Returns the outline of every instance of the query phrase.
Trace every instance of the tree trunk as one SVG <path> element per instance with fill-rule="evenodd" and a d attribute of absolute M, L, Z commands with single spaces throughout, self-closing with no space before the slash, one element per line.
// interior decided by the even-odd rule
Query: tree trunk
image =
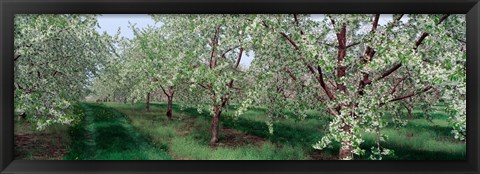
<path fill-rule="evenodd" d="M 411 120 L 412 113 L 412 109 L 409 107 L 407 107 L 407 116 L 408 120 Z"/>
<path fill-rule="evenodd" d="M 167 97 L 168 101 L 167 110 L 166 114 L 169 121 L 170 120 L 171 122 L 172 118 L 172 112 L 173 100 L 172 102 L 173 98 L 173 94 L 172 96 L 169 96 Z"/>
<path fill-rule="evenodd" d="M 348 140 L 345 140 L 341 142 L 341 145 L 339 153 L 339 160 L 348 159 L 352 159 L 353 161 L 353 152 L 352 142 Z M 345 132 L 350 133 L 351 133 L 351 127 L 348 125 L 346 125 L 342 128 Z"/>
<path fill-rule="evenodd" d="M 150 110 L 149 106 L 150 102 L 150 93 L 147 93 L 146 102 L 146 111 L 149 112 Z"/>
<path fill-rule="evenodd" d="M 211 136 L 210 145 L 214 145 L 218 142 L 219 128 L 219 118 L 221 114 L 221 111 L 219 107 L 220 106 L 214 105 L 214 115 L 211 130 Z"/>
<path fill-rule="evenodd" d="M 124 104 L 128 103 L 127 102 L 127 97 L 124 97 Z"/>
<path fill-rule="evenodd" d="M 346 158 L 350 159 L 353 159 L 353 155 L 352 150 L 353 152 L 352 146 L 346 144 L 350 144 L 352 142 L 346 141 L 342 141 L 342 144 L 346 143 L 344 144 L 346 145 L 342 145 L 342 147 L 340 149 L 339 156 L 339 160 L 348 159 Z"/>

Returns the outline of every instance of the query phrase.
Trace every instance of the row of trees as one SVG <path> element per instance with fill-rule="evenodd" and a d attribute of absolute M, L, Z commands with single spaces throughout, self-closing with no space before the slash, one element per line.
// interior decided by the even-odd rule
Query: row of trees
<path fill-rule="evenodd" d="M 267 108 L 269 130 L 273 133 L 272 124 L 278 117 L 293 117 L 285 115 L 285 111 L 295 111 L 295 119 L 306 118 L 305 110 L 324 110 L 332 116 L 332 120 L 328 127 L 328 134 L 312 147 L 322 150 L 334 141 L 341 143 L 339 159 L 353 159 L 353 154 L 360 155 L 366 151 L 359 146 L 363 141 L 361 132 L 374 132 L 377 136 L 377 146 L 372 148 L 372 159 L 381 159 L 382 155 L 387 155 L 392 151 L 381 146 L 381 142 L 387 140 L 381 131 L 388 121 L 384 119 L 386 107 L 396 112 L 393 118 L 395 123 L 405 124 L 407 119 L 403 118 L 402 109 L 407 108 L 409 120 L 414 105 L 421 105 L 428 120 L 431 106 L 440 100 L 446 102 L 454 129 L 453 133 L 457 139 L 465 140 L 465 18 L 460 15 L 409 15 L 406 23 L 400 21 L 405 15 L 394 15 L 392 20 L 385 25 L 379 25 L 380 15 L 376 15 L 327 15 L 321 20 L 316 20 L 307 15 L 152 15 L 153 19 L 164 26 L 157 28 L 151 27 L 143 30 L 133 27 L 136 37 L 129 42 L 129 52 L 134 54 L 124 56 L 125 61 L 134 62 L 130 64 L 120 63 L 121 70 L 135 75 L 134 86 L 129 86 L 134 97 L 141 99 L 147 93 L 147 104 L 150 92 L 161 89 L 168 98 L 168 108 L 167 115 L 171 120 L 171 105 L 174 94 L 178 94 L 182 103 L 192 105 L 200 109 L 210 102 L 209 109 L 213 117 L 211 131 L 211 144 L 218 142 L 219 118 L 222 112 L 231 101 L 241 105 L 236 113 L 237 117 L 250 107 L 263 107 Z M 251 66 L 246 69 L 238 69 L 243 55 L 252 50 L 256 54 Z M 120 86 L 120 92 L 126 86 Z M 114 72 L 120 76 L 125 74 Z"/>
<path fill-rule="evenodd" d="M 214 146 L 218 141 L 220 117 L 230 103 L 241 105 L 235 112 L 238 117 L 250 107 L 263 107 L 267 109 L 268 125 L 273 134 L 272 124 L 280 117 L 302 119 L 306 117 L 306 110 L 325 111 L 332 119 L 327 128 L 329 132 L 312 148 L 321 149 L 328 147 L 333 142 L 340 142 L 339 159 L 350 159 L 365 152 L 360 146 L 363 141 L 362 132 L 373 132 L 377 137 L 377 145 L 372 148 L 372 159 L 379 159 L 392 151 L 381 146 L 381 142 L 387 139 L 382 133 L 382 129 L 387 123 L 385 110 L 397 111 L 393 118 L 395 123 L 404 124 L 407 120 L 400 111 L 405 107 L 409 111 L 419 103 L 426 112 L 436 101 L 443 101 L 451 118 L 454 136 L 460 140 L 464 140 L 466 130 L 465 87 L 465 17 L 461 15 L 408 15 L 408 21 L 404 24 L 405 15 L 393 15 L 393 19 L 384 25 L 379 25 L 380 15 L 328 15 L 316 20 L 309 15 L 150 15 L 161 26 L 141 29 L 131 26 L 135 34 L 133 39 L 103 36 L 95 32 L 93 28 L 96 23 L 94 16 L 49 16 L 55 20 L 78 17 L 79 24 L 70 19 L 63 25 L 70 26 L 74 37 L 57 32 L 44 33 L 62 22 L 45 22 L 46 29 L 36 28 L 37 33 L 26 35 L 33 28 L 42 26 L 32 22 L 29 29 L 17 20 L 32 20 L 36 17 L 16 18 L 16 54 L 54 64 L 59 57 L 63 62 L 58 64 L 61 70 L 49 65 L 38 64 L 55 75 L 48 79 L 34 76 L 33 65 L 24 68 L 28 63 L 17 63 L 21 59 L 16 57 L 16 82 L 23 86 L 16 85 L 16 110 L 29 113 L 42 125 L 47 122 L 69 122 L 53 120 L 68 120 L 68 114 L 63 113 L 52 116 L 37 106 L 64 112 L 69 110 L 65 107 L 52 107 L 55 100 L 45 97 L 31 98 L 25 91 L 35 86 L 40 96 L 48 96 L 44 91 L 58 91 L 63 95 L 52 95 L 63 101 L 81 96 L 72 92 L 92 89 L 96 97 L 113 100 L 146 100 L 147 111 L 152 93 L 164 93 L 168 105 L 166 116 L 172 120 L 172 102 L 179 101 L 185 105 L 196 107 L 201 111 L 207 106 L 212 116 L 211 138 L 210 143 Z M 240 62 L 248 52 L 254 52 L 255 56 L 250 67 L 241 67 Z M 35 51 L 28 52 L 22 51 L 24 46 L 37 42 Z M 53 70 L 73 74 L 61 78 Z M 20 78 L 42 82 L 44 86 L 31 82 L 23 82 Z M 51 48 L 47 46 L 45 38 L 53 39 Z M 284 111 L 295 111 L 294 116 L 286 115 Z M 63 44 L 54 41 L 66 37 Z M 93 77 L 93 85 L 87 85 Z M 76 89 L 69 84 L 78 84 Z"/>

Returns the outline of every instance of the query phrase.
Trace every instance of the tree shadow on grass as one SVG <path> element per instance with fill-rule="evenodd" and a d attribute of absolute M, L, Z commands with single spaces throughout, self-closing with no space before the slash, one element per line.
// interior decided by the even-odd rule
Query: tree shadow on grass
<path fill-rule="evenodd" d="M 74 139 L 71 146 L 71 151 L 64 159 L 76 160 L 80 159 L 85 160 L 111 159 L 115 160 L 152 159 L 172 159 L 165 152 L 155 146 L 139 133 L 134 130 L 132 126 L 128 124 L 125 115 L 111 108 L 107 108 L 97 104 L 84 104 L 83 107 L 87 110 L 91 111 L 85 117 L 80 124 L 71 129 L 71 134 Z"/>

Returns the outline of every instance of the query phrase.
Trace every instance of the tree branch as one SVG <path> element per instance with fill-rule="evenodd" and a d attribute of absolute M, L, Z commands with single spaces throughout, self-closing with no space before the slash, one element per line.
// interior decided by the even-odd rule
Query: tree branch
<path fill-rule="evenodd" d="M 200 83 L 196 83 L 203 88 L 208 90 L 208 88 L 204 85 Z"/>
<path fill-rule="evenodd" d="M 326 102 L 319 96 L 316 97 L 317 99 L 318 100 L 324 104 L 329 110 L 331 114 L 337 116 L 338 114 L 338 112 L 333 108 L 327 105 L 327 102 Z"/>
<path fill-rule="evenodd" d="M 437 26 L 441 24 L 446 18 L 450 16 L 450 14 L 445 14 L 447 15 L 442 16 L 438 23 L 436 24 Z"/>
<path fill-rule="evenodd" d="M 397 19 L 394 20 L 399 21 L 401 20 L 401 19 L 404 15 L 405 14 L 401 14 Z"/>
<path fill-rule="evenodd" d="M 409 98 L 417 95 L 418 94 L 425 92 L 426 92 L 431 89 L 433 88 L 433 87 L 429 85 L 429 86 L 426 87 L 421 91 L 417 93 L 413 92 L 409 94 L 405 95 L 392 99 L 386 102 L 392 102 L 401 100 Z M 380 103 L 379 107 L 381 107 L 387 103 Z"/>
<path fill-rule="evenodd" d="M 428 36 L 429 36 L 429 33 L 428 32 L 424 32 L 421 36 L 416 42 L 415 47 L 414 49 L 416 50 L 422 43 L 424 39 Z M 442 17 L 439 21 L 440 22 L 437 22 L 436 26 L 440 25 L 449 15 L 450 14 L 447 14 L 443 16 Z"/>
<path fill-rule="evenodd" d="M 374 18 L 374 22 L 373 22 L 371 31 L 373 34 L 376 30 L 378 26 L 378 22 L 379 20 L 380 14 L 376 14 Z"/>
<path fill-rule="evenodd" d="M 395 84 L 390 92 L 390 94 L 394 94 L 392 93 L 396 92 L 396 89 L 399 84 L 404 80 L 406 79 L 406 77 L 402 77 L 404 78 L 399 79 Z"/>
<path fill-rule="evenodd" d="M 238 68 L 240 62 L 242 57 L 243 51 L 244 50 L 243 47 L 240 47 L 240 51 L 238 57 L 234 66 L 234 68 Z"/>
<path fill-rule="evenodd" d="M 334 100 L 335 98 L 334 96 L 324 81 L 323 73 L 321 67 L 319 66 L 317 66 L 318 73 L 317 82 L 318 80 L 321 86 L 322 87 L 329 98 L 330 100 Z M 309 67 L 310 71 L 313 71 L 313 68 L 312 69 L 310 65 Z M 315 72 L 311 72 L 313 73 Z"/>
<path fill-rule="evenodd" d="M 299 50 L 299 47 L 294 40 L 293 42 L 293 38 L 292 40 L 288 35 L 283 32 L 279 32 L 281 35 L 285 37 L 296 50 Z"/>
<path fill-rule="evenodd" d="M 394 72 L 403 65 L 400 63 L 399 63 L 395 65 L 383 73 L 382 74 L 381 76 L 376 79 L 376 80 L 380 80 L 388 76 Z"/>
<path fill-rule="evenodd" d="M 429 34 L 428 32 L 424 32 L 416 42 L 415 45 L 415 49 L 414 47 L 415 50 L 421 45 L 423 41 Z"/>
<path fill-rule="evenodd" d="M 346 50 L 347 49 L 353 46 L 360 44 L 360 42 L 354 42 L 356 43 L 352 43 L 346 46 Z"/>
<path fill-rule="evenodd" d="M 329 17 L 331 24 L 332 22 L 332 28 L 333 26 L 334 30 L 336 30 L 335 23 L 334 19 L 329 15 L 327 16 Z"/>
<path fill-rule="evenodd" d="M 297 79 L 289 69 L 285 67 L 284 69 L 288 74 L 294 81 L 297 81 Z"/>
<path fill-rule="evenodd" d="M 214 43 L 213 43 L 211 55 L 210 60 L 210 68 L 215 68 L 216 64 L 216 61 L 212 59 L 216 56 L 216 49 L 215 51 L 217 44 L 218 46 L 218 35 L 220 28 L 220 26 L 217 26 L 216 29 L 215 34 L 213 40 Z"/>
<path fill-rule="evenodd" d="M 300 29 L 300 24 L 298 18 L 297 19 L 297 14 L 294 14 L 295 24 L 296 22 L 297 27 L 299 27 Z M 301 28 L 300 30 L 301 35 L 304 35 L 304 32 Z"/>
<path fill-rule="evenodd" d="M 170 96 L 163 87 L 162 85 L 159 85 L 164 93 L 167 97 L 171 97 Z"/>
<path fill-rule="evenodd" d="M 392 102 L 408 98 L 412 97 L 420 93 L 426 92 L 431 89 L 432 89 L 432 86 L 428 86 L 424 88 L 421 92 L 417 93 L 413 92 L 409 94 L 395 98 L 391 100 L 388 101 L 391 102 Z"/>

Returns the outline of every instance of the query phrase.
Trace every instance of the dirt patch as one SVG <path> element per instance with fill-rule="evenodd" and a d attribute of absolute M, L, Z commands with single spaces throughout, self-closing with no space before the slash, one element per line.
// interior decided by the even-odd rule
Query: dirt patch
<path fill-rule="evenodd" d="M 265 142 L 264 138 L 249 134 L 244 133 L 234 129 L 227 128 L 223 128 L 221 131 L 221 136 L 219 141 L 216 145 L 216 147 L 236 147 L 248 145 L 260 146 L 261 145 Z"/>
<path fill-rule="evenodd" d="M 171 156 L 172 156 L 173 159 L 178 160 L 195 160 L 193 159 L 184 157 L 180 157 L 171 153 L 167 153 Z"/>
<path fill-rule="evenodd" d="M 22 123 L 22 131 L 16 131 L 14 134 L 14 139 L 15 143 L 14 145 L 15 155 L 15 159 L 40 160 L 61 160 L 67 152 L 67 148 L 68 140 L 65 140 L 65 137 L 54 133 L 46 132 L 37 132 L 29 130 L 27 131 L 24 130 L 31 125 Z"/>
<path fill-rule="evenodd" d="M 334 156 L 333 156 L 330 154 L 325 153 L 319 150 L 315 150 L 310 156 L 312 160 L 339 160 Z"/>
<path fill-rule="evenodd" d="M 195 127 L 195 122 L 196 118 L 192 117 L 192 118 L 187 119 L 180 117 L 179 119 L 183 121 L 184 122 L 182 126 L 183 126 L 182 128 L 178 129 L 177 128 L 177 133 L 179 136 L 183 136 L 189 134 L 192 130 L 193 127 Z"/>

